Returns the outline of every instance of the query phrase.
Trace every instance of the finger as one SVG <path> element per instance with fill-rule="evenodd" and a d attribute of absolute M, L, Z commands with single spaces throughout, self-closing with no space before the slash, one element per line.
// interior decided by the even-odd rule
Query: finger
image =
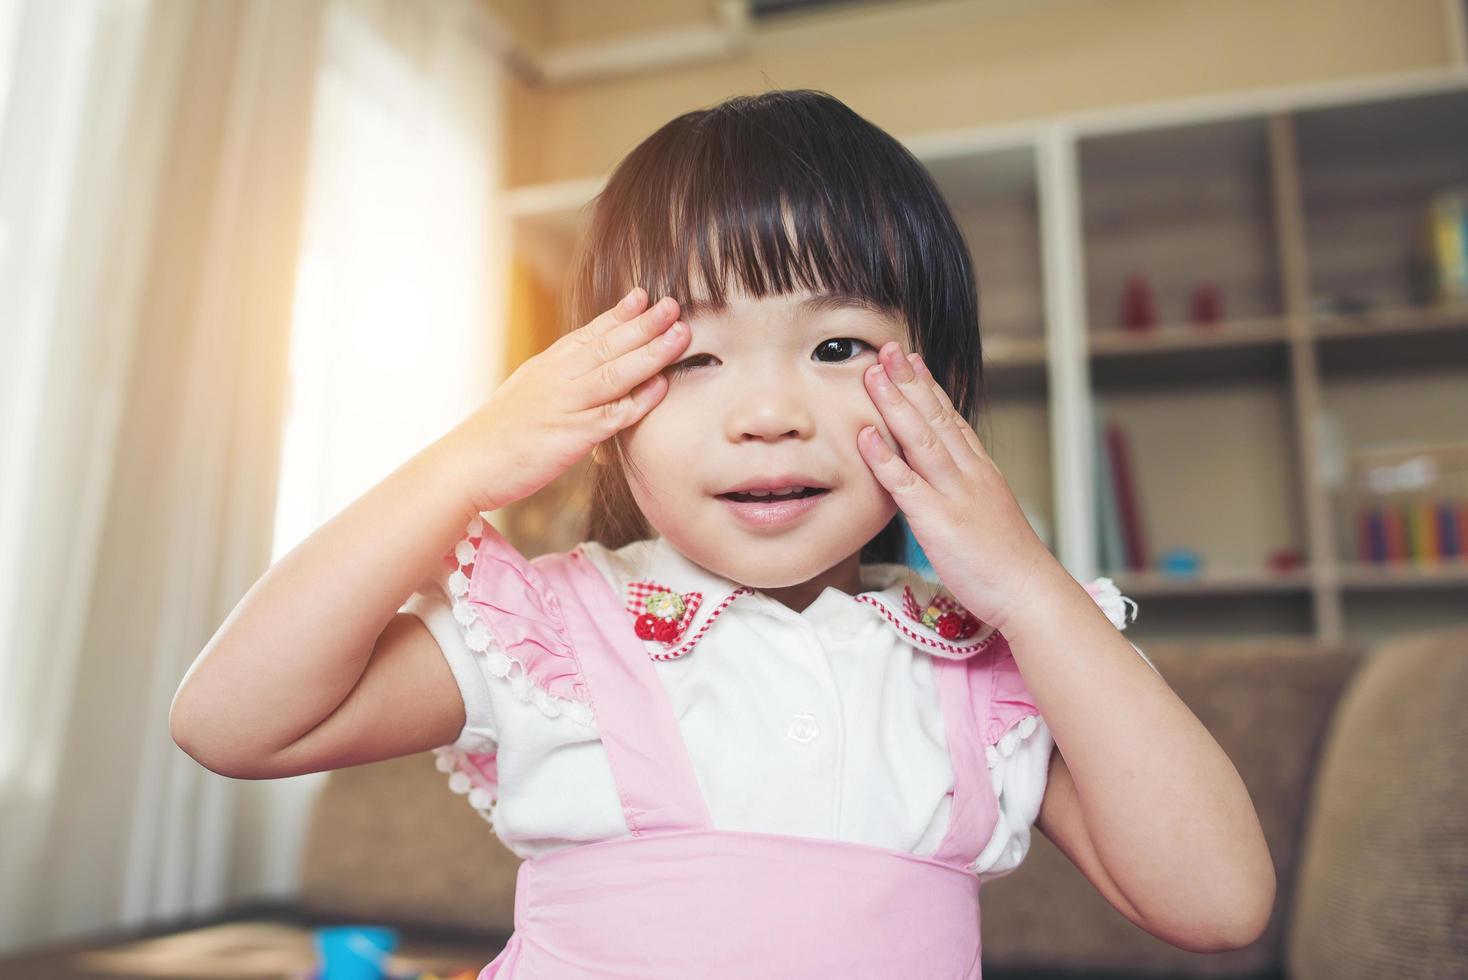
<path fill-rule="evenodd" d="M 600 334 L 584 328 L 567 336 L 568 344 L 560 362 L 568 380 L 576 380 L 600 370 L 627 352 L 641 347 L 660 335 L 677 320 L 678 303 L 670 297 L 665 297 L 637 316 L 603 329 Z M 607 398 L 618 396 L 626 392 L 626 388 L 605 393 Z"/>
<path fill-rule="evenodd" d="M 905 513 L 919 513 L 928 501 L 927 499 L 934 489 L 892 449 L 874 426 L 863 427 L 858 436 L 859 451 L 878 480 Z"/>
<path fill-rule="evenodd" d="M 982 458 L 987 455 L 981 439 L 966 418 L 957 410 L 946 392 L 933 376 L 918 353 L 914 352 L 908 355 L 909 362 L 918 376 L 926 381 L 937 399 L 956 422 L 966 445 Z"/>
<path fill-rule="evenodd" d="M 916 372 L 913 362 L 917 357 L 916 353 L 904 354 L 896 343 L 888 343 L 878 353 L 890 377 L 943 443 L 957 466 L 962 469 L 973 460 L 974 454 L 970 445 L 964 438 L 961 429 L 967 425 L 940 400 L 932 385 Z"/>
<path fill-rule="evenodd" d="M 584 329 L 592 334 L 599 335 L 641 313 L 647 301 L 647 292 L 640 285 L 635 287 L 613 307 L 603 312 L 587 324 Z"/>
<path fill-rule="evenodd" d="M 609 438 L 639 420 L 659 402 L 668 389 L 668 380 L 660 374 L 654 374 L 630 390 L 627 394 L 589 410 L 599 414 L 605 426 L 605 438 Z"/>
<path fill-rule="evenodd" d="M 944 493 L 954 492 L 961 482 L 962 476 L 947 446 L 887 374 L 880 362 L 865 371 L 864 378 L 870 395 L 902 449 L 908 462 L 928 483 Z"/>
<path fill-rule="evenodd" d="M 583 407 L 594 407 L 621 397 L 635 386 L 654 376 L 658 376 L 668 364 L 681 354 L 691 339 L 691 334 L 687 324 L 679 320 L 640 345 L 601 365 L 574 382 Z M 607 343 L 621 346 L 609 337 Z M 627 323 L 622 329 L 633 326 Z"/>

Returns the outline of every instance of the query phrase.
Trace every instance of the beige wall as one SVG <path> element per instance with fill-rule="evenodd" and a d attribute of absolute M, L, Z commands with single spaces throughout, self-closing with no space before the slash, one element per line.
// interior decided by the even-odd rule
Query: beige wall
<path fill-rule="evenodd" d="M 1032 4 L 974 2 L 914 3 L 803 18 L 784 27 L 752 28 L 735 55 L 704 55 L 696 62 L 559 83 L 520 78 L 511 87 L 509 181 L 519 185 L 603 175 L 634 145 L 674 115 L 733 95 L 781 87 L 821 87 L 896 135 L 1026 120 L 1087 109 L 1450 66 L 1458 56 L 1445 0 L 1037 0 Z M 539 55 L 626 51 L 636 43 L 674 45 L 692 29 L 707 35 L 722 31 L 711 0 L 660 0 L 652 5 L 588 5 L 582 0 L 547 3 L 533 19 L 525 0 L 482 0 L 513 35 L 516 22 L 534 23 Z M 649 17 L 608 18 L 607 7 L 646 12 Z"/>

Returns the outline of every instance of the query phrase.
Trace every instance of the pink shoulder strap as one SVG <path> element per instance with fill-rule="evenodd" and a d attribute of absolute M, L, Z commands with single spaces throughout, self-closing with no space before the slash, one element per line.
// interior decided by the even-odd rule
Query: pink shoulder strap
<path fill-rule="evenodd" d="M 593 703 L 599 735 L 607 752 L 628 828 L 635 837 L 648 832 L 712 828 L 712 821 L 668 695 L 614 588 L 580 549 L 535 560 L 550 582 L 553 594 L 560 596 L 560 610 Z"/>

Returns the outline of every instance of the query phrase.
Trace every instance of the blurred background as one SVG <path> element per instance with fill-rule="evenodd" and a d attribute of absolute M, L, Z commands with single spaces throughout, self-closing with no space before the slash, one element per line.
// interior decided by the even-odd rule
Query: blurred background
<path fill-rule="evenodd" d="M 960 219 L 977 267 L 989 398 L 976 425 L 1044 540 L 1077 578 L 1109 575 L 1141 608 L 1129 632 L 1183 693 L 1189 663 L 1221 662 L 1218 642 L 1244 642 L 1247 683 L 1196 682 L 1229 693 L 1215 720 L 1244 740 L 1272 734 L 1251 711 L 1273 710 L 1297 729 L 1295 767 L 1242 769 L 1258 802 L 1273 784 L 1292 801 L 1266 823 L 1282 867 L 1309 853 L 1308 804 L 1335 701 L 1354 672 L 1329 657 L 1468 623 L 1468 4 L 1457 0 L 295 0 L 0 0 L 0 952 L 5 976 L 305 976 L 315 960 L 311 927 L 348 920 L 457 927 L 398 947 L 399 976 L 478 968 L 499 948 L 486 923 L 509 928 L 514 877 L 468 864 L 444 841 L 491 838 L 423 756 L 341 774 L 252 783 L 217 777 L 177 750 L 166 711 L 183 673 L 244 592 L 280 554 L 474 409 L 512 369 L 563 331 L 562 290 L 587 203 L 622 155 L 674 115 L 742 93 L 801 86 L 826 90 L 905 142 L 931 170 Z M 1352 921 L 1301 932 L 1310 912 L 1339 906 L 1302 897 L 1292 926 L 1281 872 L 1281 920 L 1233 974 L 1322 976 Z M 581 539 L 586 481 L 582 468 L 492 519 L 527 555 L 568 548 Z M 1199 964 L 1093 907 L 1098 924 L 1068 965 Z M 1035 970 L 1055 947 L 1035 934 L 1006 958 Z M 1438 931 L 1468 957 L 1464 904 Z M 1311 675 L 1280 650 L 1312 650 L 1336 666 Z M 986 903 L 985 965 L 1007 949 Z M 1395 693 L 1376 724 L 1389 727 L 1413 695 Z M 1463 740 L 1436 785 L 1464 771 Z"/>

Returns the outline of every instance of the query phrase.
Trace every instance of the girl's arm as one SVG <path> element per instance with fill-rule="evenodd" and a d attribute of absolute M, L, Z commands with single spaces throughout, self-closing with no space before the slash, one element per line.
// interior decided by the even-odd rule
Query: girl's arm
<path fill-rule="evenodd" d="M 1036 581 L 1031 602 L 1004 623 L 1003 631 L 1030 692 L 1052 732 L 1057 747 L 1037 824 L 1114 906 L 1136 924 L 1173 945 L 1202 953 L 1238 948 L 1256 940 L 1267 926 L 1275 899 L 1276 877 L 1264 835 L 1245 785 L 1221 747 L 1161 677 L 1148 666 L 1080 584 L 1056 561 Z"/>
<path fill-rule="evenodd" d="M 646 415 L 668 389 L 662 370 L 686 348 L 690 331 L 677 325 L 678 304 L 669 297 L 645 311 L 646 291 L 636 288 L 618 304 L 519 366 L 476 412 L 327 522 L 267 571 L 234 609 L 184 676 L 170 710 L 170 733 L 185 751 L 213 771 L 244 778 L 265 778 L 346 766 L 420 751 L 453 742 L 466 721 L 461 695 L 438 646 L 416 616 L 396 614 L 415 588 L 459 540 L 472 517 L 524 498 L 549 483 L 599 444 Z"/>
<path fill-rule="evenodd" d="M 498 464 L 492 443 L 470 454 L 450 434 L 408 461 L 286 554 L 251 587 L 187 671 L 173 700 L 169 723 L 174 740 L 200 763 L 219 773 L 245 778 L 273 777 L 356 764 L 453 742 L 464 722 L 463 707 L 451 674 L 434 641 L 416 617 L 395 615 L 403 601 L 454 545 L 476 510 L 474 473 L 482 465 L 492 472 Z M 356 690 L 359 707 L 325 724 Z M 329 728 L 350 728 L 346 738 Z"/>
<path fill-rule="evenodd" d="M 1221 950 L 1249 944 L 1261 934 L 1271 914 L 1276 884 L 1270 854 L 1246 788 L 1227 756 L 1197 719 L 1041 541 L 981 440 L 916 353 L 889 341 L 864 376 L 868 391 L 903 453 L 890 446 L 876 425 L 861 434 L 857 445 L 877 478 L 894 497 L 930 563 L 965 608 L 1003 633 L 1032 698 L 1063 757 L 1041 806 L 1044 829 L 1121 912 L 1167 942 L 1192 950 Z"/>

